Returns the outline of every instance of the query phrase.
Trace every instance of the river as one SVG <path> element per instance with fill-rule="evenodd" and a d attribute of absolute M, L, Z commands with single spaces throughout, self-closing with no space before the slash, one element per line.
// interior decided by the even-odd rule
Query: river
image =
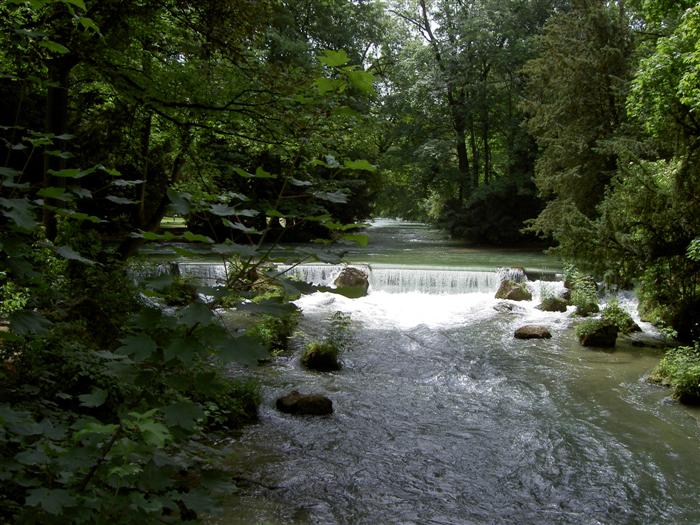
<path fill-rule="evenodd" d="M 612 353 L 579 347 L 568 314 L 541 312 L 534 308 L 543 289 L 561 284 L 546 282 L 530 283 L 536 298 L 511 314 L 496 312 L 494 269 L 501 266 L 522 266 L 546 274 L 559 270 L 558 264 L 539 254 L 511 251 L 466 250 L 423 225 L 382 221 L 369 228 L 370 246 L 350 254 L 351 260 L 368 262 L 375 276 L 368 296 L 354 300 L 323 292 L 305 296 L 296 302 L 304 313 L 292 353 L 251 371 L 264 385 L 260 421 L 231 439 L 232 461 L 242 480 L 239 491 L 227 500 L 224 514 L 209 521 L 212 525 L 297 523 L 302 524 L 643 524 L 700 522 L 699 412 L 668 400 L 668 391 L 645 382 L 645 376 L 657 363 L 661 352 L 623 339 Z M 298 358 L 305 342 L 324 334 L 329 316 L 339 310 L 351 316 L 352 347 L 342 355 L 343 369 L 335 373 L 312 373 L 301 368 Z M 275 398 L 292 390 L 323 393 L 332 399 L 335 411 L 330 417 L 294 417 L 275 411 Z M 518 326 L 533 322 L 549 325 L 553 337 L 548 340 L 515 340 L 512 333 Z M 655 336 L 652 328 L 642 322 L 646 338 Z M 622 303 L 632 309 L 634 301 L 628 298 Z"/>

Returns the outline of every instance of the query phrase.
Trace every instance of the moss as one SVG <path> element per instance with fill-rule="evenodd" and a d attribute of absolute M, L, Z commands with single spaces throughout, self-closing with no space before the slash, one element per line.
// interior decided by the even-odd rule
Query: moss
<path fill-rule="evenodd" d="M 330 371 L 339 370 L 341 367 L 338 357 L 338 346 L 328 339 L 324 341 L 315 341 L 308 344 L 307 345 L 301 359 L 302 365 L 309 369 L 321 371 Z"/>
<path fill-rule="evenodd" d="M 685 346 L 674 348 L 668 351 L 651 374 L 649 380 L 658 383 L 670 386 L 673 390 L 673 397 L 683 403 L 696 405 L 700 403 L 700 342 L 696 342 L 693 346 Z"/>

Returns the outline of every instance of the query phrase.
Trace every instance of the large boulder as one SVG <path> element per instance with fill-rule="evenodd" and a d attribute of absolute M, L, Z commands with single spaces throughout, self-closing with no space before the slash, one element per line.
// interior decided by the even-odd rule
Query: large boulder
<path fill-rule="evenodd" d="M 614 348 L 619 330 L 616 325 L 602 320 L 587 321 L 578 326 L 576 331 L 581 345 L 587 347 Z"/>
<path fill-rule="evenodd" d="M 295 390 L 286 395 L 282 396 L 276 400 L 276 406 L 279 411 L 286 413 L 297 415 L 328 415 L 333 413 L 333 408 L 332 401 L 325 396 L 318 394 L 301 394 Z"/>
<path fill-rule="evenodd" d="M 336 278 L 334 282 L 337 292 L 352 298 L 366 295 L 368 290 L 369 285 L 368 274 L 358 268 L 348 266 L 344 268 Z"/>
<path fill-rule="evenodd" d="M 552 337 L 550 332 L 547 327 L 539 325 L 527 325 L 517 328 L 513 337 L 520 339 L 543 339 Z"/>
<path fill-rule="evenodd" d="M 564 299 L 556 297 L 548 297 L 543 299 L 541 304 L 536 307 L 540 310 L 550 312 L 566 312 L 567 308 L 567 303 Z"/>
<path fill-rule="evenodd" d="M 495 296 L 497 299 L 501 299 L 517 301 L 527 301 L 532 300 L 532 294 L 524 283 L 518 283 L 507 279 L 502 281 Z"/>

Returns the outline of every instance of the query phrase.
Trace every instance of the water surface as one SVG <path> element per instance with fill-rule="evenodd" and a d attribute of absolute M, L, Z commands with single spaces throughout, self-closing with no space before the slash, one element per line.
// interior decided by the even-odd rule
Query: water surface
<path fill-rule="evenodd" d="M 631 340 L 622 340 L 614 352 L 595 351 L 578 346 L 569 315 L 536 311 L 538 295 L 553 283 L 530 283 L 536 300 L 517 304 L 515 313 L 498 313 L 487 277 L 472 288 L 414 289 L 376 286 L 366 298 L 350 299 L 328 293 L 309 294 L 298 301 L 304 315 L 292 352 L 253 372 L 264 384 L 260 424 L 246 428 L 240 437 L 232 438 L 233 460 L 242 480 L 240 491 L 227 501 L 226 514 L 211 521 L 216 525 L 270 523 L 528 524 L 700 523 L 700 482 L 698 413 L 669 401 L 668 392 L 643 380 L 659 359 L 659 350 L 634 346 Z M 338 310 L 352 316 L 352 346 L 343 356 L 343 369 L 336 373 L 313 373 L 300 368 L 299 356 L 305 342 L 324 335 L 329 315 Z M 336 412 L 328 418 L 299 418 L 275 411 L 274 399 L 292 390 L 323 393 L 332 399 Z M 537 341 L 514 340 L 513 330 L 528 322 L 548 325 L 553 339 Z M 413 277 L 418 281 L 427 259 L 441 257 L 445 247 L 435 248 L 422 225 L 414 229 L 416 243 L 429 245 Z M 642 323 L 649 337 L 654 329 Z M 623 303 L 632 309 L 634 300 Z"/>

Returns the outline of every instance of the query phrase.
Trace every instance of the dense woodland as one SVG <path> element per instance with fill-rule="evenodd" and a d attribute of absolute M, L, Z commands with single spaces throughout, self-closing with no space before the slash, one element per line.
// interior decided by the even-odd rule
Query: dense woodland
<path fill-rule="evenodd" d="M 227 378 L 224 365 L 231 360 L 255 363 L 269 347 L 264 331 L 240 333 L 221 327 L 214 306 L 238 306 L 270 316 L 289 315 L 297 290 L 266 265 L 271 244 L 319 239 L 318 249 L 296 254 L 297 260 L 333 260 L 326 243 L 367 242 L 354 225 L 373 216 L 391 216 L 439 223 L 454 237 L 479 244 L 539 243 L 613 287 L 636 288 L 644 317 L 673 332 L 683 344 L 700 339 L 700 6 L 693 0 L 216 0 L 8 0 L 0 3 L 0 322 L 0 452 L 0 521 L 28 523 L 155 523 L 193 520 L 215 507 L 216 494 L 232 490 L 217 449 L 201 436 L 254 419 L 256 386 Z M 225 286 L 209 291 L 215 302 L 204 305 L 189 288 L 168 275 L 148 280 L 138 289 L 132 279 L 135 254 L 145 242 L 182 241 L 220 255 L 233 267 Z M 182 219 L 187 228 L 173 231 L 161 228 L 164 217 Z M 168 298 L 174 314 L 152 306 Z"/>

